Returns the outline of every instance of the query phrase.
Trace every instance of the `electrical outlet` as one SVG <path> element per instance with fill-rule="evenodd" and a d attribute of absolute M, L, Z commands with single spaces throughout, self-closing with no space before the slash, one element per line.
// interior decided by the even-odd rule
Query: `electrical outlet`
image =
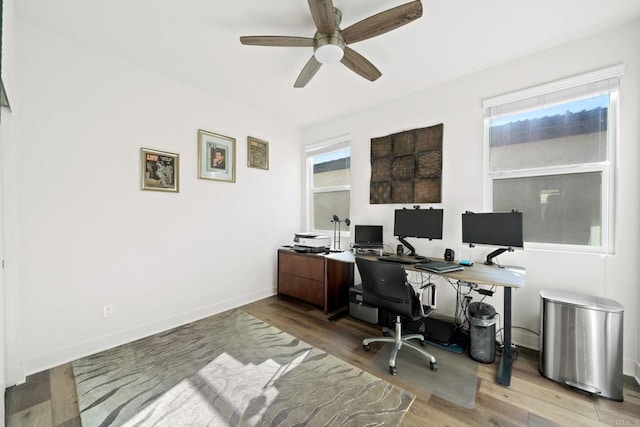
<path fill-rule="evenodd" d="M 104 318 L 105 317 L 109 317 L 113 315 L 113 306 L 111 305 L 105 305 L 103 309 Z"/>

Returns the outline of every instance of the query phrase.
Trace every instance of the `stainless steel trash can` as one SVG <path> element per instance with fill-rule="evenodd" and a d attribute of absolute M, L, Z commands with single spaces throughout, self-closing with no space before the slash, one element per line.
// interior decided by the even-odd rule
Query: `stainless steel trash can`
<path fill-rule="evenodd" d="M 544 377 L 577 389 L 613 400 L 623 401 L 623 385 L 622 362 L 623 349 L 622 340 L 624 307 L 613 300 L 573 292 L 542 290 L 540 294 L 540 339 L 539 370 Z"/>

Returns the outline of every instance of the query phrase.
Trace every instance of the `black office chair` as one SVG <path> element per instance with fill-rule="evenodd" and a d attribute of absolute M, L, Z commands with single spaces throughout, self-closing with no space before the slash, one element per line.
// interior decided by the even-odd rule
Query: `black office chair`
<path fill-rule="evenodd" d="M 402 335 L 402 318 L 407 318 L 415 321 L 429 316 L 436 309 L 436 289 L 433 283 L 426 284 L 416 291 L 408 281 L 406 272 L 401 264 L 374 260 L 360 257 L 356 257 L 356 263 L 362 279 L 362 291 L 363 302 L 368 305 L 385 311 L 395 316 L 395 332 L 383 326 L 383 333 L 386 337 L 375 337 L 364 339 L 362 344 L 365 350 L 370 350 L 372 342 L 386 342 L 394 344 L 389 361 L 389 368 L 392 375 L 397 375 L 396 357 L 399 350 L 405 346 L 418 352 L 429 361 L 431 370 L 437 370 L 437 363 L 435 357 L 408 340 L 419 339 L 421 347 L 426 344 L 424 336 L 419 334 Z M 430 305 L 425 306 L 423 300 L 424 293 L 430 293 Z"/>

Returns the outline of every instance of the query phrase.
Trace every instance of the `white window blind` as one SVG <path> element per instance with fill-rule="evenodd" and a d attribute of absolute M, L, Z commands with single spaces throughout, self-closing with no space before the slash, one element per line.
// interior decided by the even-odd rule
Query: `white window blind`
<path fill-rule="evenodd" d="M 619 82 L 625 66 L 618 65 L 600 70 L 484 100 L 487 160 L 488 200 L 494 212 L 516 210 L 523 212 L 524 224 L 524 236 L 527 247 L 534 247 L 610 253 L 613 249 L 612 230 L 613 208 L 612 203 L 615 149 L 617 138 L 617 117 Z"/>

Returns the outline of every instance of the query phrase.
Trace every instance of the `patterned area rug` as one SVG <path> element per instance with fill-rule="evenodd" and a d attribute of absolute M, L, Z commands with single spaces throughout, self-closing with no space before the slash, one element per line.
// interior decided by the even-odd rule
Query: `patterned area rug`
<path fill-rule="evenodd" d="M 321 426 L 399 425 L 415 397 L 411 394 L 328 354 L 239 310 L 232 310 L 75 361 L 73 366 L 83 426 L 254 426 L 297 425 Z"/>

